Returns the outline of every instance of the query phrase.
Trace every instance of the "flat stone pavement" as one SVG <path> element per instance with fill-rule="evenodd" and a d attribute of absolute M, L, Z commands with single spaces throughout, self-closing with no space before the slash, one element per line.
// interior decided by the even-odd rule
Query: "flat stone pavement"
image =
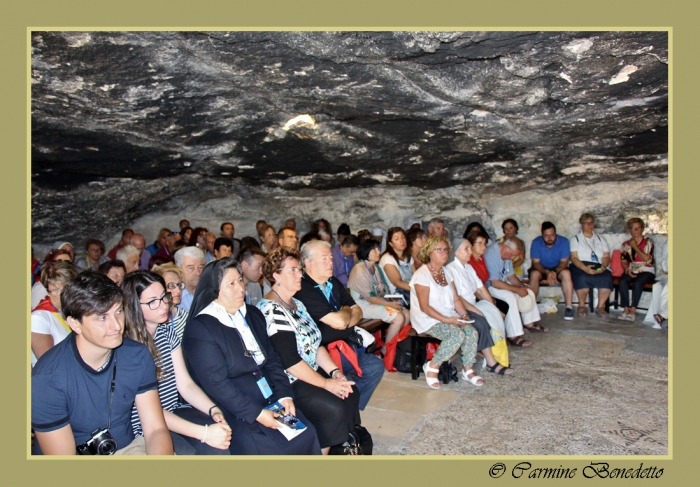
<path fill-rule="evenodd" d="M 639 312 L 636 323 L 615 319 L 619 313 L 611 309 L 610 318 L 602 319 L 593 314 L 570 321 L 563 320 L 563 304 L 556 314 L 544 314 L 540 323 L 551 330 L 547 333 L 526 333 L 525 337 L 533 341 L 533 346 L 527 348 L 509 347 L 510 362 L 516 373 L 506 378 L 480 370 L 482 359 L 478 357 L 475 369 L 485 380 L 483 387 L 476 387 L 465 381 L 452 382 L 436 392 L 427 386 L 423 374 L 414 382 L 408 374 L 386 372 L 362 416 L 363 423 L 373 436 L 376 455 L 442 455 L 547 454 L 555 455 L 612 454 L 618 455 L 635 454 L 664 455 L 668 453 L 668 335 L 666 329 L 656 330 L 642 323 L 643 315 Z M 456 357 L 453 363 L 459 368 L 462 362 Z"/>

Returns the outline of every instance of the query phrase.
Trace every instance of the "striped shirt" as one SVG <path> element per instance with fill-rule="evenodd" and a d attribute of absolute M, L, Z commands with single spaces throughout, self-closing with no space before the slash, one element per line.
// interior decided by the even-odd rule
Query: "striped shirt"
<path fill-rule="evenodd" d="M 158 385 L 158 391 L 161 403 L 164 410 L 171 412 L 178 408 L 180 404 L 172 359 L 172 352 L 180 347 L 181 343 L 174 329 L 169 322 L 158 326 L 154 338 L 155 344 L 159 352 L 161 359 L 160 367 L 162 377 Z M 143 436 L 139 417 L 135 405 L 131 412 L 131 421 L 133 430 L 135 436 Z"/>

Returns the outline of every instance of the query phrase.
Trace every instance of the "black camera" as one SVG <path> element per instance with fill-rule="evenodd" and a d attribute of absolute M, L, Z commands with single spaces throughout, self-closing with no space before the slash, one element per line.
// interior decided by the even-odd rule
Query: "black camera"
<path fill-rule="evenodd" d="M 91 438 L 83 444 L 76 447 L 77 454 L 82 455 L 113 455 L 117 450 L 117 444 L 110 433 L 108 428 L 100 429 L 99 428 L 91 433 Z"/>

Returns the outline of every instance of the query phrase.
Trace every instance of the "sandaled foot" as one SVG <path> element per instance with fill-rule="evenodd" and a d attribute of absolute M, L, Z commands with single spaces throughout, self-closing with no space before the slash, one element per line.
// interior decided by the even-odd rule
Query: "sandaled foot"
<path fill-rule="evenodd" d="M 627 316 L 627 321 L 636 321 L 636 313 L 629 313 Z"/>
<path fill-rule="evenodd" d="M 609 316 L 608 312 L 603 308 L 596 308 L 595 310 L 595 314 L 600 317 L 603 318 L 608 318 Z"/>
<path fill-rule="evenodd" d="M 531 332 L 548 332 L 549 330 L 548 328 L 538 324 L 533 324 L 529 326 L 524 326 L 525 329 Z"/>
<path fill-rule="evenodd" d="M 463 369 L 462 374 L 462 379 L 468 381 L 472 384 L 479 387 L 483 385 L 484 382 L 482 378 L 475 373 L 472 368 L 467 369 Z"/>
<path fill-rule="evenodd" d="M 512 368 L 503 366 L 498 363 L 496 363 L 492 366 L 488 366 L 488 364 L 485 368 L 488 372 L 497 374 L 503 376 L 507 375 L 511 375 L 514 371 Z"/>
<path fill-rule="evenodd" d="M 528 340 L 524 340 L 522 336 L 517 336 L 519 337 L 510 338 L 512 337 L 507 338 L 508 344 L 509 342 L 512 346 L 521 347 L 528 347 L 532 345 L 532 342 Z"/>
<path fill-rule="evenodd" d="M 656 319 L 657 324 L 661 325 L 665 319 L 662 315 L 659 314 L 655 314 L 654 317 L 655 321 Z"/>
<path fill-rule="evenodd" d="M 424 362 L 423 369 L 428 386 L 433 389 L 438 390 L 440 389 L 440 382 L 437 376 L 439 369 L 434 368 L 430 367 L 430 362 Z M 429 373 L 435 374 L 435 376 L 430 378 Z"/>
<path fill-rule="evenodd" d="M 585 306 L 579 305 L 577 308 L 577 312 L 578 316 L 584 317 L 587 316 L 587 309 Z"/>

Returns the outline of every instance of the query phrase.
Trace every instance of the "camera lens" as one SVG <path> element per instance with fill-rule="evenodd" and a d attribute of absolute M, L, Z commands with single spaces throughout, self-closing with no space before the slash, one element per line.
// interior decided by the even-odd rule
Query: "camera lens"
<path fill-rule="evenodd" d="M 115 453 L 117 449 L 117 446 L 115 442 L 112 438 L 107 438 L 109 439 L 105 439 L 98 444 L 97 449 L 99 455 L 111 455 Z"/>

